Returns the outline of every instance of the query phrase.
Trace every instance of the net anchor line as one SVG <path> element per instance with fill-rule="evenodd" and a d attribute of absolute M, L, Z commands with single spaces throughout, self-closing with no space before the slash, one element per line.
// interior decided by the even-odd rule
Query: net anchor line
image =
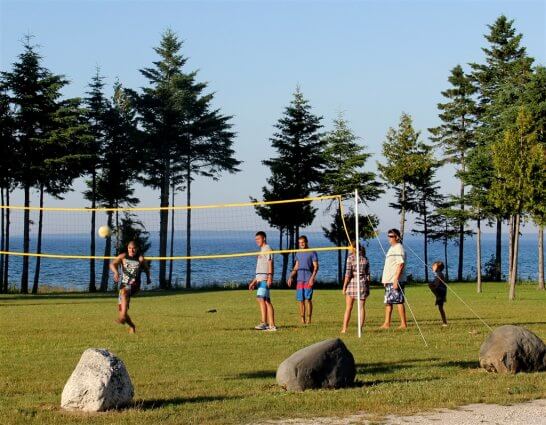
<path fill-rule="evenodd" d="M 423 333 L 410 304 L 407 296 L 401 285 L 398 286 L 403 295 L 410 311 L 410 313 L 415 323 L 420 335 L 423 340 L 425 347 L 429 346 L 427 341 Z M 378 236 L 378 233 L 375 228 L 370 218 L 369 211 L 366 207 L 366 204 L 359 195 L 358 201 L 362 202 L 367 217 L 376 239 L 380 246 L 386 259 L 386 252 Z"/>

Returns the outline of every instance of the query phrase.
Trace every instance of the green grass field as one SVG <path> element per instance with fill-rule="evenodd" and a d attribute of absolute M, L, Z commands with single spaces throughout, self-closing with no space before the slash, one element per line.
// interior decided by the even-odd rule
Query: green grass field
<path fill-rule="evenodd" d="M 250 423 L 270 419 L 325 416 L 340 416 L 364 411 L 378 418 L 386 414 L 407 414 L 434 408 L 481 402 L 506 404 L 546 396 L 546 374 L 539 373 L 504 376 L 489 374 L 478 368 L 478 350 L 489 332 L 450 292 L 446 309 L 450 323 L 449 328 L 441 328 L 433 297 L 425 284 L 407 288 L 409 300 L 430 346 L 425 348 L 413 321 L 408 331 L 378 330 L 383 318 L 382 290 L 374 287 L 367 305 L 367 320 L 362 339 L 357 338 L 354 330 L 343 339 L 357 361 L 357 385 L 351 389 L 289 393 L 275 386 L 275 371 L 280 362 L 295 351 L 317 341 L 338 336 L 344 307 L 342 291 L 318 290 L 315 294 L 314 324 L 299 326 L 294 291 L 277 290 L 272 293 L 280 332 L 269 333 L 252 330 L 259 317 L 253 294 L 242 290 L 142 294 L 133 299 L 130 312 L 137 325 L 137 335 L 129 335 L 123 327 L 115 324 L 116 300 L 115 295 L 68 294 L 32 296 L 5 295 L 0 297 L 0 424 L 47 424 L 78 423 L 107 424 Z M 135 387 L 135 405 L 123 410 L 98 414 L 75 414 L 62 411 L 59 406 L 62 389 L 84 350 L 90 347 L 109 348 L 125 362 Z M 546 340 L 546 294 L 529 285 L 519 285 L 517 302 L 507 302 L 507 288 L 502 284 L 486 284 L 484 293 L 478 296 L 472 284 L 457 284 L 452 287 L 493 327 L 505 324 L 521 324 Z M 218 313 L 206 313 L 214 307 Z"/>

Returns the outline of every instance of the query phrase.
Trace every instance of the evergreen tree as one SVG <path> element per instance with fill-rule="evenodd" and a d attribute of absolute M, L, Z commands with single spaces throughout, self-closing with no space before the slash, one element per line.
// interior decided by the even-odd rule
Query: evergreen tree
<path fill-rule="evenodd" d="M 111 100 L 105 99 L 105 110 L 102 118 L 104 129 L 100 158 L 100 162 L 96 163 L 97 171 L 94 184 L 95 188 L 93 194 L 93 182 L 88 180 L 88 191 L 84 193 L 87 199 L 95 199 L 97 206 L 104 208 L 117 208 L 136 205 L 139 200 L 134 195 L 134 184 L 141 166 L 142 157 L 134 109 L 120 83 L 116 82 L 114 86 L 114 93 Z M 107 225 L 114 230 L 113 234 L 116 238 L 114 253 L 120 250 L 119 211 L 108 210 L 107 215 Z M 104 259 L 103 264 L 100 291 L 106 291 L 108 287 L 109 269 L 109 260 Z M 105 241 L 104 257 L 110 257 L 112 252 L 112 236 L 108 236 Z"/>
<path fill-rule="evenodd" d="M 428 129 L 432 135 L 431 139 L 442 147 L 447 162 L 455 165 L 460 182 L 460 191 L 459 196 L 455 198 L 460 210 L 459 215 L 459 257 L 457 279 L 462 281 L 464 256 L 464 229 L 468 216 L 465 212 L 465 185 L 461 175 L 465 173 L 468 151 L 475 146 L 475 132 L 477 108 L 473 96 L 477 90 L 469 76 L 465 75 L 461 66 L 457 65 L 452 71 L 448 80 L 452 87 L 442 93 L 448 102 L 438 104 L 439 114 L 442 123 L 439 127 Z"/>
<path fill-rule="evenodd" d="M 97 174 L 99 170 L 99 165 L 105 141 L 106 129 L 105 122 L 106 114 L 109 106 L 107 100 L 104 95 L 104 77 L 100 75 L 100 69 L 97 67 L 96 71 L 89 85 L 89 91 L 86 92 L 87 96 L 84 101 L 86 105 L 86 114 L 92 139 L 88 145 L 89 160 L 85 167 L 91 177 L 88 197 L 91 202 L 90 254 L 91 258 L 96 255 L 96 213 L 95 209 L 97 206 Z M 89 292 L 96 292 L 95 258 L 89 259 Z"/>
<path fill-rule="evenodd" d="M 481 49 L 485 54 L 485 64 L 471 63 L 472 73 L 472 79 L 476 82 L 478 90 L 478 124 L 476 134 L 476 140 L 480 148 L 489 149 L 492 143 L 503 138 L 503 120 L 501 116 L 506 110 L 519 103 L 517 98 L 521 93 L 521 89 L 528 79 L 533 59 L 527 56 L 525 47 L 521 46 L 522 34 L 517 34 L 512 21 L 502 14 L 492 25 L 488 25 L 489 33 L 484 36 L 489 46 Z M 501 238 L 502 220 L 508 216 L 509 211 L 494 211 L 497 218 L 496 260 L 499 280 L 502 272 L 501 267 Z M 482 173 L 488 173 L 490 181 L 494 179 L 494 171 L 490 162 Z M 517 108 L 513 113 L 513 122 L 516 122 Z M 506 90 L 506 95 L 500 92 Z"/>
<path fill-rule="evenodd" d="M 366 152 L 366 147 L 358 144 L 358 138 L 349 127 L 347 122 L 341 114 L 334 122 L 334 129 L 325 135 L 323 156 L 325 168 L 319 192 L 325 195 L 338 194 L 342 195 L 342 200 L 351 197 L 355 189 L 359 190 L 359 195 L 363 201 L 375 201 L 383 192 L 381 183 L 377 181 L 375 173 L 363 170 L 371 154 Z M 343 228 L 338 225 L 341 224 L 341 209 L 337 204 L 337 210 L 334 214 L 331 229 L 325 230 L 325 234 L 337 247 L 346 246 L 348 242 Z M 341 251 L 338 250 L 338 282 L 342 282 L 343 277 L 342 270 Z M 367 218 L 363 218 L 368 222 Z"/>
<path fill-rule="evenodd" d="M 15 132 L 15 121 L 11 107 L 9 96 L 5 87 L 5 82 L 0 80 L 0 191 L 1 205 L 9 208 L 2 208 L 0 212 L 0 250 L 4 252 L 9 251 L 9 232 L 10 224 L 9 195 L 15 184 L 14 175 L 17 164 L 17 160 L 14 154 L 16 141 Z M 0 257 L 0 292 L 8 292 L 8 279 L 9 255 L 2 254 Z"/>
<path fill-rule="evenodd" d="M 30 189 L 38 184 L 36 170 L 42 166 L 44 142 L 49 136 L 54 113 L 56 109 L 55 96 L 68 82 L 63 76 L 53 74 L 41 64 L 42 58 L 31 43 L 31 36 L 27 36 L 23 44 L 23 52 L 19 55 L 10 72 L 2 72 L 2 76 L 9 94 L 14 113 L 16 133 L 16 153 L 20 166 L 16 168 L 15 178 L 24 191 L 24 207 L 30 207 Z M 25 208 L 24 217 L 23 240 L 23 253 L 29 253 L 30 243 L 30 223 L 29 210 Z M 28 294 L 29 257 L 23 256 L 20 292 Z"/>
<path fill-rule="evenodd" d="M 398 129 L 389 128 L 382 149 L 382 153 L 386 161 L 385 164 L 378 163 L 378 168 L 382 177 L 389 186 L 394 189 L 397 202 L 389 204 L 400 211 L 400 228 L 401 236 L 404 236 L 407 209 L 411 209 L 411 200 L 409 194 L 414 180 L 422 169 L 428 165 L 428 158 L 423 155 L 423 143 L 419 141 L 420 133 L 413 128 L 412 118 L 404 112 L 401 116 Z"/>
<path fill-rule="evenodd" d="M 86 149 L 89 141 L 88 127 L 83 117 L 83 113 L 79 99 L 58 100 L 61 95 L 59 91 L 61 84 L 48 93 L 55 108 L 52 112 L 52 119 L 48 128 L 44 128 L 40 138 L 41 145 L 42 164 L 34 167 L 33 171 L 35 175 L 39 192 L 39 213 L 36 254 L 41 254 L 44 208 L 44 194 L 46 193 L 61 200 L 63 194 L 71 190 L 73 180 L 81 175 L 81 165 L 87 161 Z M 41 261 L 41 257 L 37 256 L 35 264 L 35 271 L 32 292 L 35 295 L 38 291 Z"/>
<path fill-rule="evenodd" d="M 203 176 L 217 180 L 222 172 L 236 172 L 240 162 L 234 158 L 233 144 L 234 134 L 231 130 L 230 116 L 222 115 L 219 110 L 212 108 L 213 94 L 203 94 L 208 84 L 196 82 L 196 72 L 185 73 L 182 69 L 187 60 L 180 53 L 182 43 L 172 31 L 168 30 L 163 34 L 159 47 L 154 49 L 161 59 L 151 68 L 145 68 L 140 71 L 149 82 L 149 87 L 142 88 L 142 94 L 132 93 L 144 133 L 144 153 L 146 160 L 143 164 L 143 184 L 160 189 L 160 207 L 169 207 L 169 194 L 173 179 L 179 173 L 183 174 L 187 198 L 187 205 L 191 207 L 191 184 L 196 176 Z M 160 212 L 160 231 L 159 256 L 166 257 L 168 236 L 168 210 L 163 208 Z M 159 264 L 159 275 L 160 285 L 163 289 L 170 284 L 166 278 L 166 262 L 162 260 Z M 187 237 L 186 256 L 191 256 L 191 210 L 187 212 Z M 186 266 L 186 287 L 191 287 L 191 262 L 188 258 Z"/>
<path fill-rule="evenodd" d="M 267 181 L 270 187 L 262 187 L 263 200 L 268 201 L 283 199 L 307 198 L 312 192 L 319 190 L 325 165 L 323 155 L 324 142 L 319 131 L 322 126 L 320 122 L 322 118 L 313 114 L 309 103 L 304 97 L 299 87 L 297 87 L 289 106 L 285 108 L 284 114 L 275 125 L 276 131 L 270 141 L 278 153 L 276 157 L 261 162 L 271 169 L 271 176 Z M 299 229 L 308 226 L 313 222 L 316 212 L 310 203 L 296 203 L 290 204 L 258 206 L 256 210 L 261 217 L 280 230 L 280 248 L 282 249 L 283 233 L 286 239 L 287 249 L 294 249 L 295 242 L 299 236 Z M 281 274 L 281 284 L 285 283 L 288 264 L 288 254 L 283 254 L 283 266 Z"/>
<path fill-rule="evenodd" d="M 421 154 L 423 158 L 422 162 L 423 166 L 413 177 L 409 192 L 410 206 L 410 210 L 418 214 L 416 221 L 416 225 L 421 227 L 413 230 L 412 233 L 418 233 L 423 235 L 424 251 L 424 260 L 425 282 L 429 283 L 428 248 L 430 220 L 430 215 L 434 207 L 443 198 L 438 194 L 439 189 L 438 182 L 435 178 L 435 173 L 440 163 L 433 158 L 432 151 L 432 147 L 423 143 L 421 146 Z"/>

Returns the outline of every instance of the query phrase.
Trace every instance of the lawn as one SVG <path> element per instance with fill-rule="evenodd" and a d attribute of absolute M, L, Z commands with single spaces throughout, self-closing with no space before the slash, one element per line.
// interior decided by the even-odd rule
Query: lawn
<path fill-rule="evenodd" d="M 450 327 L 441 328 L 433 296 L 424 284 L 407 288 L 409 300 L 429 345 L 425 346 L 413 322 L 407 331 L 377 329 L 383 320 L 382 289 L 373 288 L 367 307 L 368 319 L 361 339 L 357 339 L 355 330 L 343 338 L 357 362 L 357 385 L 350 389 L 288 393 L 275 384 L 275 371 L 280 362 L 295 351 L 317 341 L 338 336 L 344 307 L 343 297 L 338 289 L 316 291 L 314 323 L 308 326 L 299 326 L 293 290 L 275 290 L 273 296 L 279 331 L 270 333 L 252 330 L 259 320 L 253 294 L 243 290 L 201 291 L 143 294 L 133 299 L 130 312 L 137 325 L 137 335 L 129 335 L 123 327 L 115 324 L 116 300 L 115 295 L 63 294 L 32 296 L 0 295 L 0 424 L 58 424 L 65 423 L 108 424 L 249 423 L 272 419 L 299 417 L 340 416 L 366 411 L 378 418 L 386 414 L 409 414 L 433 408 L 483 402 L 504 404 L 546 397 L 546 373 L 501 376 L 487 373 L 478 367 L 478 350 L 489 331 L 467 308 L 449 292 L 446 307 Z M 62 389 L 84 350 L 90 347 L 109 348 L 125 362 L 135 388 L 135 404 L 123 410 L 98 414 L 77 414 L 65 412 L 59 408 Z M 516 302 L 508 302 L 506 285 L 489 283 L 479 296 L 472 284 L 454 284 L 453 288 L 492 327 L 507 324 L 521 324 L 546 340 L 546 294 L 529 285 L 518 285 Z"/>

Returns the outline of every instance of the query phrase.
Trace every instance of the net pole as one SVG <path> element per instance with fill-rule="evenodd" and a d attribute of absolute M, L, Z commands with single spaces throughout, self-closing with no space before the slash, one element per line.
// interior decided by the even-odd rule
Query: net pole
<path fill-rule="evenodd" d="M 360 289 L 360 251 L 359 246 L 360 242 L 359 235 L 359 223 L 358 200 L 359 198 L 357 189 L 355 189 L 355 231 L 356 267 L 357 291 L 357 332 L 358 338 L 361 338 L 361 325 L 360 327 L 361 320 L 361 316 Z"/>

